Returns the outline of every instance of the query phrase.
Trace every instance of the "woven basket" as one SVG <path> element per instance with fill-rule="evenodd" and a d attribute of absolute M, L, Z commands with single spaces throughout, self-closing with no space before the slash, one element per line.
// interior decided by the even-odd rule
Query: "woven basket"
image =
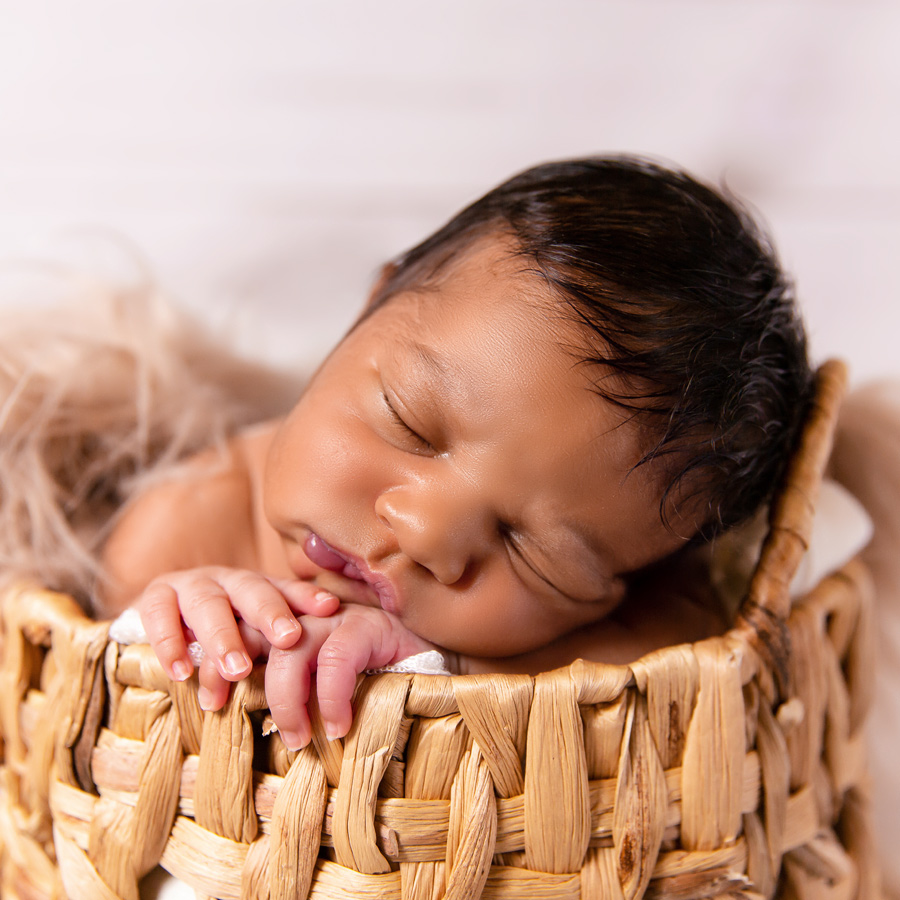
<path fill-rule="evenodd" d="M 196 700 L 196 682 L 169 683 L 148 647 L 108 643 L 107 624 L 88 621 L 70 598 L 29 587 L 10 589 L 2 599 L 0 866 L 2 898 L 136 899 L 141 877 L 159 863 L 206 898 L 503 898 L 528 900 L 739 897 L 838 900 L 879 896 L 868 828 L 862 730 L 872 685 L 869 580 L 856 560 L 791 607 L 787 586 L 805 546 L 844 381 L 843 367 L 833 362 L 820 370 L 818 400 L 772 516 L 771 530 L 736 627 L 721 637 L 655 652 L 628 666 L 577 663 L 536 677 L 381 675 L 360 679 L 353 729 L 343 741 L 327 742 L 314 709 L 314 744 L 299 753 L 287 753 L 277 734 L 268 735 L 264 693 L 257 677 L 238 683 L 225 710 L 203 714 Z"/>

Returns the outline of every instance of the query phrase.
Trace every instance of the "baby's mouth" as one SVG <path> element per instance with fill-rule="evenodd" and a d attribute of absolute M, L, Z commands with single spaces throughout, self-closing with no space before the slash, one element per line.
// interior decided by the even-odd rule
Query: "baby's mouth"
<path fill-rule="evenodd" d="M 385 611 L 396 612 L 396 600 L 394 588 L 384 577 L 369 570 L 362 561 L 355 559 L 330 545 L 316 533 L 310 532 L 304 543 L 304 551 L 310 562 L 327 571 L 333 572 L 353 581 L 360 582 L 370 588 L 377 598 L 378 602 Z"/>
<path fill-rule="evenodd" d="M 316 534 L 311 532 L 304 543 L 304 551 L 309 559 L 316 565 L 329 571 L 336 572 L 354 580 L 366 581 L 357 565 L 346 556 L 329 545 L 326 541 Z"/>

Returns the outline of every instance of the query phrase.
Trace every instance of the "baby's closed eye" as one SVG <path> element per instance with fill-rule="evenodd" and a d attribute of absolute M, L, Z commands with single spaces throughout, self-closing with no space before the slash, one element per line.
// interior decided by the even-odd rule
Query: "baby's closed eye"
<path fill-rule="evenodd" d="M 389 420 L 398 434 L 401 441 L 407 444 L 407 448 L 412 452 L 427 452 L 433 450 L 432 444 L 415 429 L 398 411 L 395 404 L 391 399 L 387 390 L 383 389 L 381 395 L 385 407 L 389 415 Z"/>

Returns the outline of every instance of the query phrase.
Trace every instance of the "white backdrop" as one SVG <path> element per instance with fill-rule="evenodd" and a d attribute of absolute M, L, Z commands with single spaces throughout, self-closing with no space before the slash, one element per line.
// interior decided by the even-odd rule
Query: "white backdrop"
<path fill-rule="evenodd" d="M 310 362 L 346 328 L 380 262 L 421 237 L 465 203 L 514 171 L 549 158 L 623 149 L 664 156 L 712 180 L 724 179 L 763 212 L 797 281 L 818 358 L 837 353 L 851 360 L 855 380 L 900 369 L 894 349 L 900 322 L 896 249 L 900 240 L 900 173 L 897 165 L 900 98 L 900 3 L 871 0 L 558 0 L 457 0 L 452 4 L 399 0 L 314 3 L 307 0 L 156 0 L 144 3 L 115 0 L 0 0 L 0 260 L 59 253 L 59 237 L 84 228 L 109 231 L 138 245 L 162 283 L 209 318 L 239 324 L 245 345 L 283 362 Z"/>

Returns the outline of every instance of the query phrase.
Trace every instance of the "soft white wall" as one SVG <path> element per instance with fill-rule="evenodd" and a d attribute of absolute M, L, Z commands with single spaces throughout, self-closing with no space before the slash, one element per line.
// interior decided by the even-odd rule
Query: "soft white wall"
<path fill-rule="evenodd" d="M 349 322 L 380 262 L 420 237 L 463 204 L 513 171 L 544 159 L 609 149 L 662 154 L 714 180 L 724 177 L 763 211 L 800 286 L 817 357 L 837 353 L 850 358 L 856 378 L 900 370 L 894 350 L 900 319 L 894 250 L 900 237 L 900 176 L 896 167 L 900 97 L 900 4 L 870 0 L 557 0 L 457 0 L 452 5 L 401 0 L 325 4 L 282 0 L 160 0 L 145 4 L 100 0 L 7 0 L 0 5 L 0 259 L 34 252 L 74 225 L 113 230 L 142 247 L 162 282 L 212 318 L 241 322 L 247 344 L 284 360 L 308 360 L 328 346 Z"/>

